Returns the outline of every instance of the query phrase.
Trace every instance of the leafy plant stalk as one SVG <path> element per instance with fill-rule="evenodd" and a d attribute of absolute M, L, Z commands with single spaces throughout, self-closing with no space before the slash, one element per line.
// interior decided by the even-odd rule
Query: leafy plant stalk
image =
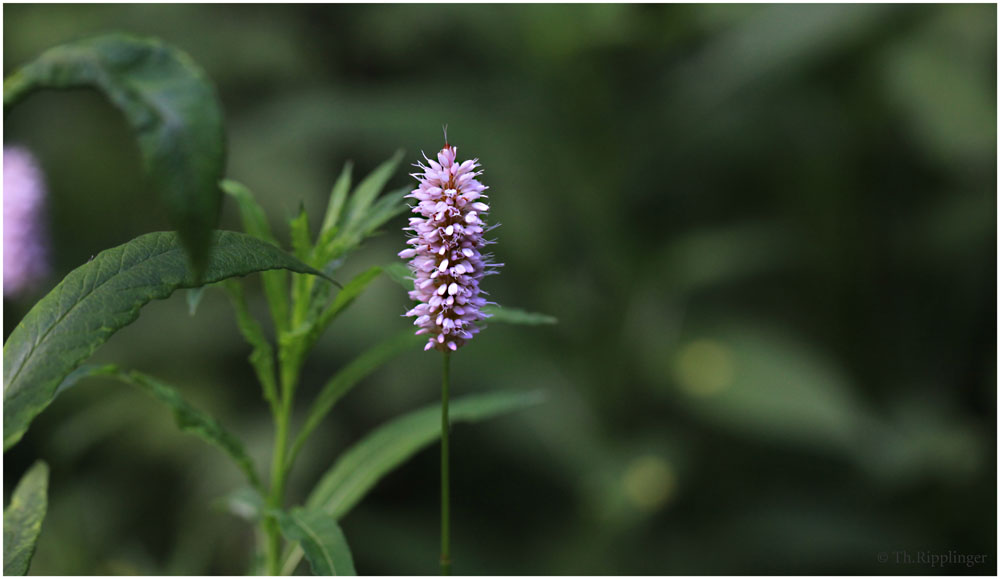
<path fill-rule="evenodd" d="M 289 390 L 285 389 L 283 393 L 281 403 L 275 415 L 275 441 L 271 474 L 271 491 L 268 498 L 268 508 L 275 510 L 281 509 L 284 495 L 284 483 L 287 472 L 285 461 L 285 451 L 287 444 L 288 430 L 291 406 L 290 397 L 285 394 Z M 281 536 L 277 519 L 269 515 L 264 521 L 267 540 L 267 560 L 268 574 L 277 576 L 280 572 L 281 544 Z"/>
<path fill-rule="evenodd" d="M 303 344 L 301 335 L 296 335 L 285 340 L 279 339 L 279 358 L 281 398 L 274 411 L 275 429 L 275 440 L 272 460 L 270 493 L 268 497 L 267 505 L 273 512 L 279 512 L 283 507 L 285 482 L 292 465 L 285 457 L 288 446 L 289 428 L 294 402 L 294 394 L 297 387 L 301 368 Z M 267 516 L 264 521 L 264 529 L 267 539 L 266 557 L 268 573 L 273 576 L 281 573 L 282 553 L 282 534 L 278 519 L 274 516 Z M 290 328 L 293 332 L 306 322 L 311 293 L 311 284 L 302 283 L 301 276 L 293 276 L 292 284 L 293 310 Z"/>
<path fill-rule="evenodd" d="M 446 351 L 443 355 L 441 422 L 441 552 L 440 563 L 442 575 L 451 575 L 450 540 L 450 500 L 449 477 L 449 418 L 448 414 L 450 370 L 450 352 Z"/>
<path fill-rule="evenodd" d="M 321 227 L 313 240 L 304 206 L 290 223 L 292 254 L 286 253 L 273 235 L 265 213 L 248 188 L 232 180 L 219 181 L 224 172 L 225 143 L 221 109 L 212 84 L 187 55 L 156 40 L 113 35 L 74 42 L 51 49 L 4 81 L 4 111 L 34 90 L 91 87 L 102 91 L 124 114 L 138 138 L 148 177 L 158 190 L 176 231 L 146 234 L 102 253 L 72 272 L 27 314 L 4 344 L 4 451 L 21 440 L 34 418 L 62 392 L 85 377 L 110 377 L 140 388 L 172 410 L 177 426 L 224 451 L 246 475 L 249 486 L 237 490 L 226 500 L 231 511 L 257 525 L 258 546 L 252 573 L 292 574 L 303 557 L 316 575 L 356 575 L 348 543 L 338 522 L 382 477 L 432 442 L 438 433 L 436 404 L 394 418 L 348 449 L 328 470 L 302 506 L 285 507 L 285 486 L 298 452 L 338 400 L 371 372 L 424 339 L 408 331 L 377 343 L 330 378 L 310 406 L 302 427 L 291 433 L 295 396 L 305 359 L 329 325 L 383 272 L 413 289 L 408 273 L 392 266 L 368 268 L 342 287 L 330 277 L 348 255 L 392 218 L 406 211 L 409 186 L 381 194 L 404 154 L 400 150 L 352 189 L 349 162 L 334 185 Z M 251 348 L 249 359 L 271 411 L 276 430 L 268 488 L 241 441 L 210 415 L 187 402 L 178 389 L 157 378 L 111 365 L 83 364 L 112 335 L 138 318 L 141 308 L 154 299 L 165 299 L 178 289 L 187 289 L 192 316 L 206 285 L 220 283 L 234 305 L 238 327 Z M 516 392 L 475 395 L 456 400 L 449 417 L 449 354 L 444 353 L 440 434 L 442 438 L 442 575 L 451 573 L 449 515 L 449 421 L 479 421 L 540 402 L 538 393 Z M 19 484 L 4 517 L 4 573 L 26 573 L 47 506 L 47 467 L 39 461 Z M 239 277 L 259 272 L 275 330 L 273 343 L 251 313 Z M 224 190 L 237 203 L 246 233 L 215 231 Z M 498 311 L 494 320 L 525 324 L 555 323 L 551 317 L 517 310 Z"/>

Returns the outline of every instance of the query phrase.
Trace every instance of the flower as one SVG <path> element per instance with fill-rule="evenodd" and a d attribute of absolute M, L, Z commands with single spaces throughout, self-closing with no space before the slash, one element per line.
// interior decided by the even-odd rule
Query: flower
<path fill-rule="evenodd" d="M 422 172 L 412 174 L 420 184 L 408 196 L 418 201 L 411 210 L 421 217 L 411 217 L 406 231 L 413 232 L 408 244 L 413 246 L 398 253 L 401 258 L 410 259 L 409 266 L 414 278 L 414 288 L 408 295 L 419 303 L 404 315 L 416 318 L 417 335 L 429 335 L 425 351 L 434 348 L 443 351 L 456 351 L 480 331 L 476 323 L 490 317 L 480 309 L 488 303 L 480 294 L 480 282 L 485 275 L 494 274 L 501 264 L 491 263 L 491 255 L 482 253 L 483 248 L 494 242 L 484 239 L 484 233 L 493 228 L 486 228 L 481 216 L 490 210 L 483 193 L 488 187 L 479 182 L 478 159 L 456 162 L 457 148 L 447 144 L 447 135 L 444 147 L 438 152 L 436 161 L 424 157 L 428 164 L 415 164 Z"/>
<path fill-rule="evenodd" d="M 48 256 L 47 229 L 45 225 L 45 206 L 46 192 L 43 174 L 31 153 L 24 148 L 4 146 L 3 152 L 3 296 L 15 296 L 31 289 L 48 274 Z"/>

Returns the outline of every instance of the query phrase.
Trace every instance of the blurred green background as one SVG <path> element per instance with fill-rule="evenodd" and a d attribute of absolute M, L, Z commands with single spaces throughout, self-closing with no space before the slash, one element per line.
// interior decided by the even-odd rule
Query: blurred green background
<path fill-rule="evenodd" d="M 228 123 L 228 176 L 252 187 L 283 236 L 288 218 L 304 203 L 317 227 L 330 186 L 348 158 L 361 175 L 402 147 L 410 160 L 440 147 L 443 122 L 461 156 L 480 157 L 492 195 L 498 259 L 508 266 L 484 285 L 496 302 L 558 316 L 556 327 L 491 326 L 453 360 L 454 392 L 543 387 L 551 394 L 546 405 L 489 423 L 456 426 L 452 451 L 455 573 L 467 574 L 996 574 L 996 6 L 758 5 L 406 6 L 5 5 L 4 74 L 54 44 L 113 30 L 156 36 L 187 51 L 217 84 Z M 5 459 L 4 496 L 35 457 L 52 464 L 49 511 L 31 572 L 39 574 L 243 574 L 254 542 L 250 527 L 213 505 L 241 476 L 219 452 L 176 430 L 167 411 L 138 391 L 94 381 L 57 399 Z M 147 231 L 167 229 L 164 213 L 144 188 L 138 151 L 121 116 L 94 92 L 37 93 L 5 116 L 4 142 L 24 144 L 38 155 L 50 182 L 54 272 L 45 289 L 92 255 Z M 151 305 L 96 356 L 165 378 L 246 440 L 262 465 L 270 452 L 271 420 L 244 357 L 248 354 L 222 292 L 209 291 L 193 318 L 182 294 Z M 435 574 L 438 542 L 438 454 L 428 449 L 383 481 L 342 523 L 362 574 Z M 437 398 L 439 358 L 416 350 L 377 372 L 341 403 L 303 453 L 289 489 L 292 502 L 300 499 L 343 448 L 382 421 Z M 405 324 L 405 292 L 386 278 L 377 282 L 330 331 L 306 366 L 301 398 L 306 401 L 342 363 Z M 987 554 L 985 566 L 939 568 L 878 562 L 878 553 L 900 550 Z M 402 215 L 350 259 L 344 275 L 393 260 L 404 242 Z M 39 296 L 4 302 L 5 336 Z M 239 229 L 235 208 L 228 200 L 221 228 Z M 253 281 L 254 311 L 265 312 L 258 279 Z M 411 181 L 402 171 L 389 185 Z"/>

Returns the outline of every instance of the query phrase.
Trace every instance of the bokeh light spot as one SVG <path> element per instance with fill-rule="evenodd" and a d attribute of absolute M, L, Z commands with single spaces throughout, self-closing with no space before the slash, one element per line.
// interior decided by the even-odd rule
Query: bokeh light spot
<path fill-rule="evenodd" d="M 672 467 L 667 461 L 657 456 L 648 455 L 637 458 L 629 464 L 622 477 L 622 481 L 626 495 L 631 503 L 641 510 L 646 511 L 654 511 L 660 508 L 674 496 L 676 485 L 676 476 Z"/>
<path fill-rule="evenodd" d="M 705 396 L 712 395 L 722 391 L 731 386 L 734 375 L 734 366 L 731 351 L 726 345 L 714 340 L 697 340 L 683 347 L 678 357 L 676 367 L 676 378 L 681 388 L 690 395 Z"/>

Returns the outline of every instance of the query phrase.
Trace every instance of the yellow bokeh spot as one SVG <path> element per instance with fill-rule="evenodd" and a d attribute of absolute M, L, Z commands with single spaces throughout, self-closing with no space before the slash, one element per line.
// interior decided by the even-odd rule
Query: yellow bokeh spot
<path fill-rule="evenodd" d="M 676 477 L 673 469 L 669 463 L 660 457 L 649 455 L 635 459 L 629 464 L 622 477 L 622 482 L 626 496 L 638 509 L 645 511 L 655 511 L 664 505 L 673 497 L 676 486 Z"/>
<path fill-rule="evenodd" d="M 680 387 L 688 393 L 693 395 L 704 396 L 715 394 L 731 386 L 734 375 L 734 365 L 730 349 L 722 343 L 712 340 L 698 340 L 685 345 L 679 353 L 676 368 L 676 377 Z"/>

